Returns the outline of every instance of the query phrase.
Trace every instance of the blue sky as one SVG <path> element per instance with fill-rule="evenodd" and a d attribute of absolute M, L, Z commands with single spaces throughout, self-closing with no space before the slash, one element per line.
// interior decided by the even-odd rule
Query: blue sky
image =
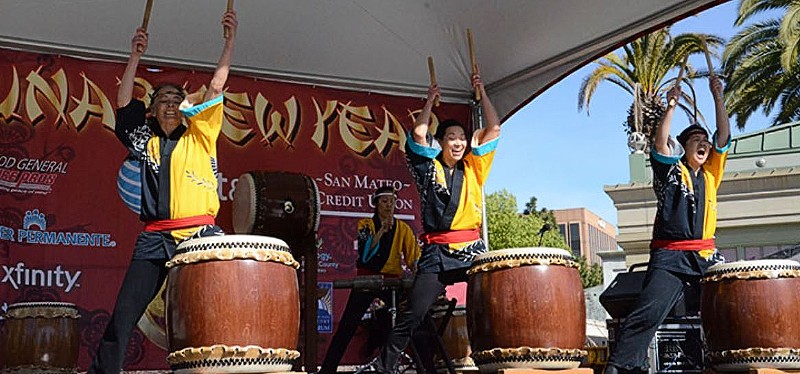
<path fill-rule="evenodd" d="M 607 221 L 617 225 L 617 213 L 612 201 L 603 190 L 604 186 L 629 182 L 627 137 L 622 126 L 632 99 L 625 91 L 609 83 L 602 83 L 594 95 L 590 108 L 590 116 L 577 111 L 578 90 L 583 79 L 595 68 L 596 64 L 589 64 L 566 78 L 542 94 L 504 123 L 494 163 L 486 188 L 487 193 L 505 189 L 515 195 L 521 210 L 532 195 L 538 198 L 537 208 L 558 209 L 586 207 Z M 715 34 L 727 40 L 738 31 L 733 26 L 739 1 L 731 1 L 674 24 L 671 30 L 673 35 L 689 32 Z M 695 86 L 698 93 L 699 109 L 709 121 L 713 121 L 713 105 L 707 82 L 698 80 Z M 769 125 L 768 117 L 755 113 L 749 120 L 745 133 L 763 129 Z M 675 135 L 690 123 L 684 114 L 675 115 L 671 130 Z M 703 57 L 689 60 L 693 65 L 704 68 L 706 64 Z M 734 136 L 741 133 L 732 124 Z M 708 125 L 713 129 L 713 122 Z"/>

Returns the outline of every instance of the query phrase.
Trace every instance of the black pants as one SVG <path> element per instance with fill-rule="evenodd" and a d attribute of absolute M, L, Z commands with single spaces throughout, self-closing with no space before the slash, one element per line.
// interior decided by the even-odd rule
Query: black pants
<path fill-rule="evenodd" d="M 700 277 L 673 272 L 657 268 L 649 268 L 647 272 L 642 289 L 634 309 L 627 317 L 621 327 L 616 346 L 609 357 L 608 364 L 627 371 L 646 370 L 648 364 L 647 349 L 658 328 L 680 297 L 684 290 L 685 284 L 699 282 Z"/>
<path fill-rule="evenodd" d="M 408 345 L 412 335 L 420 325 L 437 298 L 444 290 L 446 285 L 467 280 L 466 268 L 437 273 L 418 273 L 409 295 L 407 307 L 399 313 L 398 320 L 381 352 L 376 369 L 380 373 L 390 373 L 394 371 L 399 359 L 400 354 Z"/>
<path fill-rule="evenodd" d="M 86 374 L 119 374 L 122 369 L 130 336 L 136 324 L 143 314 L 151 300 L 156 296 L 166 277 L 167 273 L 165 266 L 166 260 L 133 260 L 129 266 L 117 298 L 111 319 L 107 326 L 91 366 Z"/>
<path fill-rule="evenodd" d="M 319 372 L 321 374 L 328 374 L 335 373 L 340 362 L 367 308 L 375 298 L 379 298 L 389 305 L 391 304 L 391 292 L 378 292 L 358 290 L 353 290 L 350 294 L 345 308 L 336 331 L 331 341 Z"/>

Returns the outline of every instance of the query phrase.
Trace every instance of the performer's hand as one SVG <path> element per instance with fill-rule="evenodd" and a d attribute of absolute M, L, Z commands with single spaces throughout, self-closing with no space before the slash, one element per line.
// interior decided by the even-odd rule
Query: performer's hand
<path fill-rule="evenodd" d="M 723 96 L 723 87 L 722 83 L 718 77 L 714 75 L 709 77 L 709 84 L 712 95 L 715 101 L 720 101 Z"/>
<path fill-rule="evenodd" d="M 433 84 L 429 87 L 427 97 L 427 102 L 434 102 L 435 98 L 437 97 L 441 98 L 441 92 L 440 88 L 437 84 Z"/>
<path fill-rule="evenodd" d="M 672 107 L 676 106 L 681 96 L 682 92 L 680 86 L 673 86 L 667 93 L 667 100 L 668 106 Z"/>
<path fill-rule="evenodd" d="M 474 90 L 481 92 L 481 95 L 484 95 L 485 93 L 484 85 L 481 78 L 480 74 L 479 67 L 476 67 L 476 71 L 471 77 L 471 83 Z"/>
<path fill-rule="evenodd" d="M 226 36 L 226 40 L 234 40 L 238 26 L 238 22 L 237 15 L 235 9 L 230 11 L 226 11 L 223 16 L 222 21 L 223 28 L 228 28 L 228 32 Z"/>
<path fill-rule="evenodd" d="M 143 55 L 147 48 L 148 42 L 148 34 L 145 29 L 138 27 L 131 42 L 131 55 L 135 55 L 139 56 Z"/>

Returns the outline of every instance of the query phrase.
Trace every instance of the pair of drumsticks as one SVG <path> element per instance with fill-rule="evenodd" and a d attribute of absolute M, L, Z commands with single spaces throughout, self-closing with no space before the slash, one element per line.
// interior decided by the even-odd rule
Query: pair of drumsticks
<path fill-rule="evenodd" d="M 142 22 L 141 27 L 146 33 L 148 26 L 149 22 L 153 4 L 154 0 L 147 0 L 144 14 Z M 232 11 L 234 4 L 234 0 L 227 0 L 227 11 Z M 230 29 L 226 26 L 224 29 L 224 37 L 227 39 L 230 33 Z"/>
<path fill-rule="evenodd" d="M 703 50 L 707 64 L 710 78 L 714 76 L 714 70 L 709 51 L 708 45 L 704 39 L 703 42 Z M 679 73 L 674 86 L 675 88 L 681 84 L 687 63 L 688 55 L 687 55 L 682 63 Z M 670 107 L 675 106 L 677 103 L 675 99 L 671 97 L 669 104 Z"/>
<path fill-rule="evenodd" d="M 472 71 L 473 76 L 478 73 L 478 69 L 473 40 L 471 29 L 467 28 L 467 39 Z M 436 85 L 437 83 L 436 79 L 434 61 L 432 56 L 428 56 L 428 65 L 431 85 Z M 480 101 L 481 99 L 480 91 L 476 89 L 474 93 L 475 97 L 475 100 Z M 439 107 L 439 97 L 437 96 L 434 100 L 434 105 Z"/>

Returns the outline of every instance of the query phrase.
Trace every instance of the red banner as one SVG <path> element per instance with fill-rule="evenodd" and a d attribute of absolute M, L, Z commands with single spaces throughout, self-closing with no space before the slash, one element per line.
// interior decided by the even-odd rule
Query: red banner
<path fill-rule="evenodd" d="M 28 53 L 0 49 L 0 305 L 6 308 L 8 304 L 31 301 L 58 301 L 76 303 L 81 313 L 81 344 L 79 368 L 86 369 L 103 333 L 142 224 L 122 200 L 116 186 L 126 151 L 114 135 L 116 87 L 125 64 Z M 231 76 L 225 96 L 225 122 L 218 143 L 220 213 L 216 222 L 231 234 L 231 203 L 240 174 L 254 170 L 297 172 L 313 177 L 319 187 L 321 207 L 319 269 L 321 283 L 354 276 L 356 257 L 356 221 L 373 213 L 368 196 L 378 187 L 392 184 L 399 192 L 396 214 L 419 232 L 419 200 L 405 162 L 403 147 L 414 116 L 424 103 L 419 99 L 339 90 Z M 170 82 L 184 85 L 191 93 L 209 82 L 211 74 L 164 67 L 141 67 L 137 79 L 136 96 L 148 103 L 146 92 L 159 83 Z M 126 370 L 166 368 L 165 353 L 136 329 L 126 355 Z M 435 110 L 439 116 L 468 122 L 469 109 L 466 105 L 444 104 Z M 333 324 L 320 319 L 320 328 L 333 330 L 347 299 L 347 291 L 334 291 L 332 307 Z M 344 363 L 362 364 L 366 354 L 352 347 Z M 320 361 L 332 334 L 320 333 Z M 233 318 L 243 311 L 231 311 Z"/>

